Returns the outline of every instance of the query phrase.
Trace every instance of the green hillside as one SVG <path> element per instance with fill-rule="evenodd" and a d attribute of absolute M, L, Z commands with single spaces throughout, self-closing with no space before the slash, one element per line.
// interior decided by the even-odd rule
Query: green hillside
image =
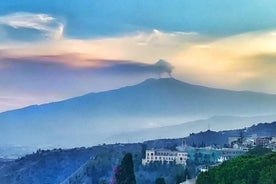
<path fill-rule="evenodd" d="M 209 170 L 208 172 L 202 173 L 199 175 L 196 183 L 199 184 L 276 184 L 276 153 L 269 153 L 261 155 L 259 153 L 263 152 L 263 150 L 259 150 L 256 155 L 256 150 L 250 153 L 230 160 L 225 162 L 220 165 Z"/>

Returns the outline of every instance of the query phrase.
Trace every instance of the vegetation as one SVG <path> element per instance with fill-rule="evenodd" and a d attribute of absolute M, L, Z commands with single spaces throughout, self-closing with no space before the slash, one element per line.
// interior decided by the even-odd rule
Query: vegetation
<path fill-rule="evenodd" d="M 270 153 L 272 153 L 272 150 L 268 148 L 263 148 L 262 146 L 259 146 L 255 147 L 255 148 L 248 151 L 247 154 L 255 155 L 260 156 Z"/>
<path fill-rule="evenodd" d="M 138 143 L 128 144 L 120 144 L 100 145 L 88 148 L 84 148 L 44 150 L 39 150 L 35 153 L 23 157 L 14 161 L 4 162 L 0 162 L 0 183 L 13 183 L 10 181 L 15 181 L 15 183 L 27 184 L 34 183 L 45 183 L 58 184 L 65 180 L 72 184 L 87 183 L 95 183 L 106 184 L 111 182 L 115 173 L 116 165 L 120 164 L 119 160 L 125 156 L 127 152 L 132 152 L 136 183 L 155 183 L 155 179 L 161 176 L 165 179 L 166 183 L 170 183 L 175 184 L 194 177 L 198 174 L 198 166 L 213 165 L 215 161 L 220 155 L 218 152 L 208 149 L 198 148 L 189 149 L 189 158 L 187 162 L 186 168 L 175 163 L 165 164 L 155 162 L 145 166 L 141 164 L 141 160 L 145 155 L 146 149 L 153 149 L 166 148 L 175 149 L 175 145 L 181 145 L 183 142 L 183 137 L 178 139 L 162 139 L 146 141 L 142 144 Z M 184 140 L 189 146 L 193 143 L 200 146 L 202 142 L 207 145 L 218 143 L 217 147 L 221 147 L 224 143 L 228 143 L 227 137 L 239 135 L 240 130 L 232 130 L 215 133 L 210 131 L 192 134 Z M 256 134 L 262 136 L 268 136 L 275 135 L 276 131 L 275 127 L 276 122 L 268 124 L 260 124 L 246 129 L 245 136 Z M 259 177 L 261 181 L 269 183 L 268 178 L 274 178 L 275 167 L 268 168 L 260 168 L 258 172 L 262 172 Z M 270 150 L 258 147 L 249 151 L 247 157 L 252 158 L 271 152 Z M 243 167 L 247 166 L 243 164 Z"/>
<path fill-rule="evenodd" d="M 156 184 L 166 184 L 165 179 L 162 177 L 158 177 L 160 178 L 156 178 L 155 183 Z"/>
<path fill-rule="evenodd" d="M 121 163 L 116 170 L 115 174 L 116 184 L 136 184 L 136 181 L 134 171 L 134 166 L 133 162 L 132 155 L 131 153 L 127 153 L 124 157 Z"/>
<path fill-rule="evenodd" d="M 208 172 L 202 173 L 198 176 L 197 184 L 276 184 L 276 153 L 267 153 L 269 151 L 258 147 L 248 152 L 248 154 L 235 158 L 225 162 L 220 165 L 209 170 Z M 267 154 L 261 154 L 265 153 Z"/>

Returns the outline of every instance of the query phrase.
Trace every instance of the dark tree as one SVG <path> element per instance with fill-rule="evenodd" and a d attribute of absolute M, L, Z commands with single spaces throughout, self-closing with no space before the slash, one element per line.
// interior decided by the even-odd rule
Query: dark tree
<path fill-rule="evenodd" d="M 146 153 L 147 145 L 143 143 L 142 146 L 142 151 L 141 149 L 142 157 L 143 158 L 145 158 L 146 157 Z"/>
<path fill-rule="evenodd" d="M 127 153 L 124 157 L 120 165 L 119 165 L 115 174 L 116 184 L 136 184 L 136 181 L 134 171 L 134 166 L 133 162 L 132 155 L 131 153 Z"/>
<path fill-rule="evenodd" d="M 175 179 L 175 183 L 178 184 L 183 182 L 186 181 L 186 171 L 185 167 L 181 166 L 177 166 L 177 169 L 175 173 L 176 173 Z"/>
<path fill-rule="evenodd" d="M 244 133 L 244 129 L 241 129 L 239 133 L 239 137 L 238 142 L 239 145 L 242 145 L 245 137 Z"/>
<path fill-rule="evenodd" d="M 156 178 L 155 183 L 156 184 L 166 184 L 165 179 L 162 177 L 158 177 L 160 178 Z"/>

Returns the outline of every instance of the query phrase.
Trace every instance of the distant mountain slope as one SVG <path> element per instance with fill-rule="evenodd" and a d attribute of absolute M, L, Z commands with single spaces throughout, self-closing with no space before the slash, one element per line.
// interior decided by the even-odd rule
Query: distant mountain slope
<path fill-rule="evenodd" d="M 161 139 L 146 141 L 144 142 L 148 147 L 153 148 L 169 148 L 175 145 L 179 145 L 183 144 L 184 139 L 182 138 L 185 138 L 185 142 L 188 146 L 192 146 L 194 145 L 198 146 L 202 145 L 202 143 L 206 146 L 214 145 L 218 145 L 223 146 L 228 143 L 228 137 L 235 137 L 240 136 L 240 132 L 244 127 L 243 128 L 228 130 L 216 131 L 206 130 L 208 131 L 203 131 L 196 133 L 190 133 L 189 136 L 179 138 L 167 139 Z M 258 136 L 268 136 L 268 137 L 272 136 L 276 136 L 276 121 L 269 123 L 261 123 L 248 127 L 244 133 L 245 137 Z"/>
<path fill-rule="evenodd" d="M 198 146 L 202 144 L 203 142 L 205 146 L 212 145 L 219 145 L 224 146 L 222 145 L 228 144 L 228 138 L 231 137 L 236 137 L 240 136 L 240 133 L 241 129 L 232 129 L 234 130 L 230 130 L 218 131 L 219 132 L 209 130 L 204 132 L 190 134 L 187 138 L 186 141 L 188 145 L 193 145 L 193 144 Z M 245 137 L 258 136 L 262 137 L 263 136 L 267 137 L 276 136 L 276 121 L 269 123 L 262 123 L 249 127 L 244 131 L 244 135 Z"/>
<path fill-rule="evenodd" d="M 162 79 L 149 79 L 137 85 L 126 87 L 120 89 L 97 93 L 92 93 L 82 96 L 58 102 L 32 106 L 21 109 L 0 113 L 0 128 L 2 132 L 0 136 L 0 143 L 10 144 L 31 145 L 60 145 L 65 146 L 88 145 L 95 144 L 101 142 L 112 134 L 123 132 L 122 129 L 133 130 L 141 129 L 154 125 L 168 125 L 180 123 L 189 118 L 208 117 L 218 115 L 246 115 L 251 116 L 272 114 L 276 114 L 276 95 L 273 95 L 243 91 L 235 91 L 216 89 L 193 85 L 179 81 L 173 78 L 164 78 Z"/>
<path fill-rule="evenodd" d="M 206 119 L 197 120 L 175 125 L 155 128 L 151 128 L 134 131 L 127 131 L 110 137 L 105 141 L 108 142 L 115 140 L 118 142 L 133 142 L 142 141 L 148 139 L 154 139 L 182 137 L 188 136 L 191 132 L 195 132 L 195 133 L 203 131 L 210 129 L 214 131 L 226 130 L 237 129 L 244 127 L 249 127 L 260 122 L 271 122 L 276 120 L 276 115 L 272 115 L 270 116 L 260 116 L 250 117 L 228 116 L 216 116 Z"/>

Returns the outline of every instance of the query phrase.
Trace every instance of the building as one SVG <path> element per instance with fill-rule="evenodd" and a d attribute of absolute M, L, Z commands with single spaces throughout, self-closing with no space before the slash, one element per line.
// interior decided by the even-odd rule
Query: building
<path fill-rule="evenodd" d="M 201 171 L 199 172 L 207 172 L 208 171 L 208 167 L 206 166 L 202 167 L 201 166 L 199 170 Z"/>
<path fill-rule="evenodd" d="M 256 138 L 255 142 L 256 146 L 265 146 L 269 144 L 270 140 L 270 138 L 268 137 L 259 137 L 257 138 Z"/>
<path fill-rule="evenodd" d="M 241 138 L 239 137 L 228 137 L 228 143 L 229 145 L 233 145 L 234 142 L 239 142 L 237 141 Z"/>
<path fill-rule="evenodd" d="M 194 178 L 195 179 L 190 179 L 185 181 L 179 184 L 195 184 L 196 183 L 196 179 Z"/>
<path fill-rule="evenodd" d="M 271 137 L 270 143 L 276 143 L 276 137 Z"/>
<path fill-rule="evenodd" d="M 245 149 L 238 149 L 228 148 L 224 148 L 220 150 L 220 155 L 221 155 L 218 160 L 218 162 L 222 162 L 226 160 L 228 160 L 235 157 L 239 156 L 247 152 L 249 150 Z"/>
<path fill-rule="evenodd" d="M 142 159 L 142 164 L 145 165 L 146 165 L 150 163 L 157 162 L 161 162 L 162 164 L 167 163 L 173 163 L 177 164 L 186 165 L 186 162 L 188 158 L 188 153 L 183 151 L 179 151 L 163 150 L 146 150 L 145 157 L 145 159 Z"/>

